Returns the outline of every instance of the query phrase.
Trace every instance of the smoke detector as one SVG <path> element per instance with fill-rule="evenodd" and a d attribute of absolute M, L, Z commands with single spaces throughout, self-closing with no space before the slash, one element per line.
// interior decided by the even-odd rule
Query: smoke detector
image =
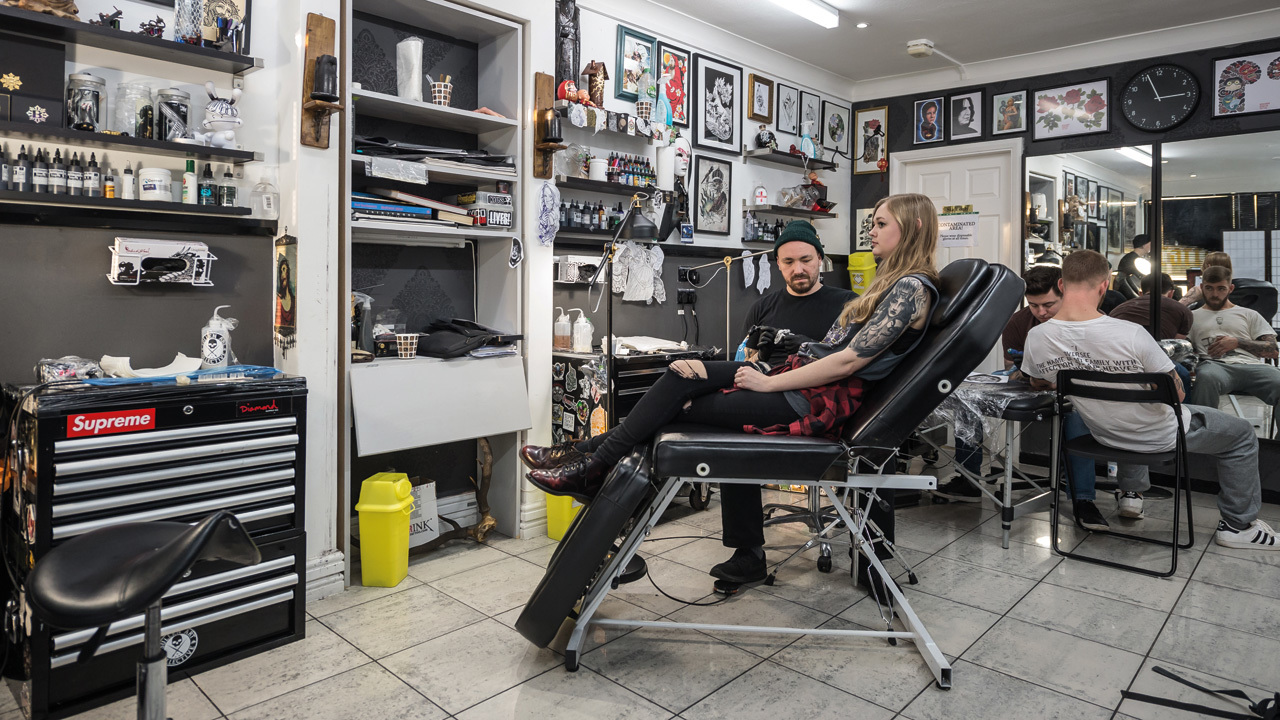
<path fill-rule="evenodd" d="M 934 52 L 934 44 L 931 40 L 925 39 L 918 39 L 907 42 L 907 51 L 910 56 L 919 58 L 931 56 Z"/>

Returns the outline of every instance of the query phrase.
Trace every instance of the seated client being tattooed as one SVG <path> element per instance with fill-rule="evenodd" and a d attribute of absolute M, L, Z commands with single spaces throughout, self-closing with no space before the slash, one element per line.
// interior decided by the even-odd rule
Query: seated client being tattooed
<path fill-rule="evenodd" d="M 651 387 L 621 424 L 589 440 L 549 447 L 525 446 L 520 453 L 531 483 L 549 494 L 574 497 L 588 503 L 616 463 L 672 422 L 699 424 L 756 433 L 839 438 L 845 422 L 857 411 L 865 388 L 889 375 L 921 339 L 937 300 L 935 258 L 938 233 L 937 213 L 930 199 L 917 193 L 887 196 L 876 205 L 871 233 L 872 251 L 879 263 L 875 280 L 865 294 L 849 302 L 822 341 L 802 344 L 798 352 L 774 367 L 739 362 L 679 360 Z M 711 575 L 733 583 L 755 582 L 765 577 L 763 524 L 758 489 L 753 494 L 725 493 L 724 545 L 736 549 L 731 559 L 712 568 Z"/>

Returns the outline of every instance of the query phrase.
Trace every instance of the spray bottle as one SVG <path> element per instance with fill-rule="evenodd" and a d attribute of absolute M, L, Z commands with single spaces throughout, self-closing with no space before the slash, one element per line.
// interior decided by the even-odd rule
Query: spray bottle
<path fill-rule="evenodd" d="M 594 327 L 590 320 L 586 318 L 583 310 L 576 308 L 571 308 L 570 312 L 575 310 L 579 312 L 579 317 L 573 322 L 573 336 L 572 351 L 578 353 L 590 353 L 592 350 Z"/>
<path fill-rule="evenodd" d="M 224 304 L 215 308 L 213 315 L 207 324 L 201 329 L 201 369 L 223 367 L 236 362 L 231 347 L 231 340 L 230 333 L 238 324 L 238 320 L 231 318 L 224 318 L 219 316 L 219 310 L 231 307 Z"/>
<path fill-rule="evenodd" d="M 558 306 L 556 308 L 560 313 L 554 324 L 553 339 L 553 350 L 560 351 L 569 351 L 572 346 L 571 326 L 569 317 L 564 311 L 562 307 Z"/>

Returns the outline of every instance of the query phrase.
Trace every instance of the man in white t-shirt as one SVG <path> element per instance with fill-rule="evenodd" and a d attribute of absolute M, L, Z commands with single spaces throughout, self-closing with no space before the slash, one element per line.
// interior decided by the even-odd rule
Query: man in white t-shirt
<path fill-rule="evenodd" d="M 1060 370 L 1077 369 L 1116 373 L 1168 373 L 1176 380 L 1180 401 L 1184 394 L 1170 358 L 1141 326 L 1104 315 L 1097 310 L 1111 277 L 1105 257 L 1093 251 L 1075 251 L 1064 260 L 1062 281 L 1063 307 L 1054 318 L 1030 330 L 1025 348 L 1022 370 L 1032 378 L 1033 387 L 1053 387 Z M 1219 412 L 1216 408 L 1182 405 L 1187 451 L 1215 457 L 1220 488 L 1218 503 L 1222 518 L 1214 538 L 1219 545 L 1243 549 L 1280 550 L 1276 532 L 1257 516 L 1261 501 L 1256 435 L 1248 421 Z M 1172 450 L 1176 441 L 1176 420 L 1170 407 L 1078 398 L 1071 400 L 1100 444 L 1118 449 L 1151 453 Z M 1150 485 L 1146 466 L 1120 466 L 1118 499 L 1122 510 L 1133 510 L 1135 503 L 1141 517 L 1141 493 Z"/>
<path fill-rule="evenodd" d="M 1194 311 L 1192 329 L 1188 336 L 1201 359 L 1196 368 L 1197 380 L 1189 396 L 1194 404 L 1217 408 L 1221 395 L 1235 393 L 1251 395 L 1274 407 L 1280 402 L 1280 368 L 1265 364 L 1262 359 L 1278 357 L 1276 333 L 1267 320 L 1254 310 L 1237 306 L 1230 302 L 1229 295 L 1234 290 L 1229 267 L 1215 266 L 1205 270 L 1201 287 L 1205 305 Z"/>

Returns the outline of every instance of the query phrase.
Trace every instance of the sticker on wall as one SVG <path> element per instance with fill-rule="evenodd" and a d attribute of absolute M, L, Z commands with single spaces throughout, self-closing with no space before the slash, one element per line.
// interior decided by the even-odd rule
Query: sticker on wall
<path fill-rule="evenodd" d="M 3 86 L 7 91 L 14 92 L 21 88 L 22 84 L 20 77 L 12 73 L 6 73 L 2 76 L 0 76 L 0 86 Z"/>
<path fill-rule="evenodd" d="M 557 404 L 552 405 L 552 411 L 551 416 L 553 425 L 558 425 L 562 422 L 563 416 L 563 408 Z"/>
<path fill-rule="evenodd" d="M 36 105 L 28 108 L 26 114 L 29 120 L 33 123 L 39 124 L 47 121 L 49 116 L 47 111 L 42 106 Z"/>
<path fill-rule="evenodd" d="M 586 400 L 578 400 L 576 406 L 576 412 L 578 420 L 581 424 L 586 425 L 589 417 L 589 407 Z"/>
<path fill-rule="evenodd" d="M 287 352 L 296 346 L 297 309 L 296 282 L 297 254 L 297 237 L 285 234 L 275 241 L 275 287 L 274 338 L 275 346 L 279 349 L 282 360 L 287 358 Z"/>
<path fill-rule="evenodd" d="M 564 413 L 562 420 L 561 425 L 566 432 L 573 433 L 575 429 L 575 415 L 571 413 Z"/>
<path fill-rule="evenodd" d="M 553 372 L 552 377 L 553 381 L 560 381 L 564 379 L 565 373 L 565 363 L 561 362 L 553 363 Z"/>
<path fill-rule="evenodd" d="M 565 377 L 565 387 L 567 392 L 575 392 L 578 388 L 578 382 L 577 373 L 575 370 L 571 370 Z"/>
<path fill-rule="evenodd" d="M 553 403 L 560 403 L 564 398 L 564 390 L 562 386 L 558 385 L 553 385 L 552 397 Z"/>
<path fill-rule="evenodd" d="M 607 414 L 603 407 L 597 407 L 591 412 L 590 425 L 590 436 L 593 437 L 604 433 L 607 428 Z"/>
<path fill-rule="evenodd" d="M 193 629 L 186 629 L 160 638 L 165 655 L 168 667 L 175 667 L 181 665 L 193 656 L 198 646 L 198 633 Z"/>

